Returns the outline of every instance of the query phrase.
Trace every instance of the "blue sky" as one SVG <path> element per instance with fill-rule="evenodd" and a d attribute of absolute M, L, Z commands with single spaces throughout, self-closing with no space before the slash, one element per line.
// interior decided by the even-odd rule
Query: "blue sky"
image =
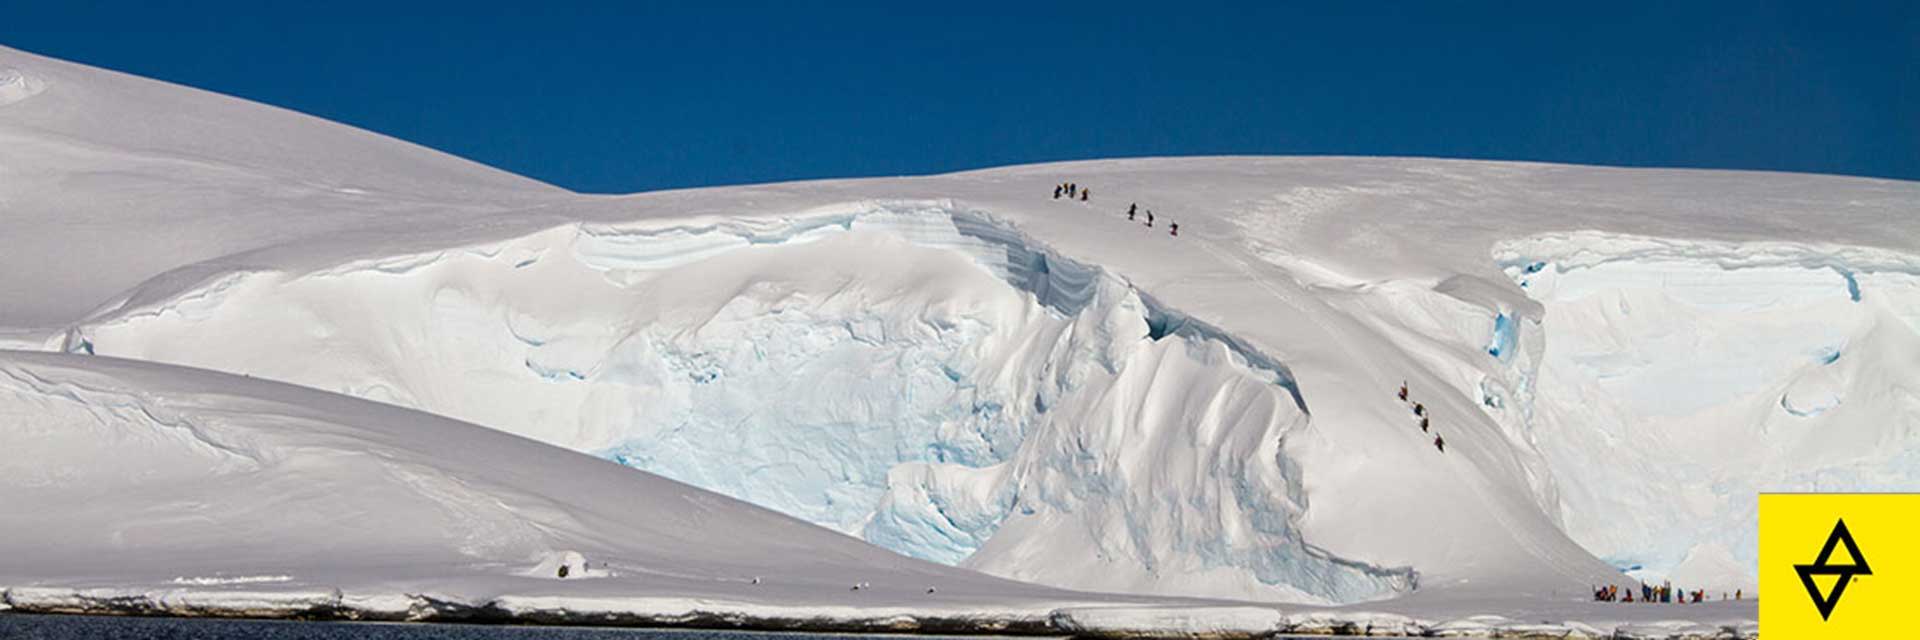
<path fill-rule="evenodd" d="M 1384 3 L 969 3 L 927 7 L 901 3 L 491 3 L 82 2 L 12 2 L 0 15 L 0 44 L 245 97 L 393 135 L 572 189 L 611 192 L 825 177 L 919 174 L 1019 163 L 1104 157 L 1215 154 L 1415 155 L 1646 166 L 1765 169 L 1920 179 L 1920 2 Z"/>

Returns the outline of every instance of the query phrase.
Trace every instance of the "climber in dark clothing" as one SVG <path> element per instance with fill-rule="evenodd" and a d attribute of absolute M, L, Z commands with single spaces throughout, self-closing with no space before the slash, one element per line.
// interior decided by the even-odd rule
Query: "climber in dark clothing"
<path fill-rule="evenodd" d="M 1154 217 L 1153 213 L 1149 209 L 1146 213 L 1146 226 L 1150 227 L 1153 225 Z"/>
<path fill-rule="evenodd" d="M 1174 236 L 1178 236 L 1178 231 L 1179 225 L 1176 223 L 1170 223 L 1170 235 Z"/>
<path fill-rule="evenodd" d="M 1423 432 L 1427 432 L 1430 426 L 1428 417 L 1422 416 L 1420 422 L 1420 427 Z"/>
<path fill-rule="evenodd" d="M 1054 199 L 1058 199 L 1062 196 L 1063 192 L 1063 186 L 1059 185 L 1056 185 L 1053 195 Z"/>
<path fill-rule="evenodd" d="M 1434 444 L 1438 450 L 1442 453 L 1444 453 L 1444 439 L 1440 436 L 1436 434 L 1436 437 L 1434 441 Z"/>
<path fill-rule="evenodd" d="M 1420 416 L 1426 416 L 1426 411 L 1423 404 L 1419 403 L 1415 403 L 1413 409 L 1415 415 Z"/>
<path fill-rule="evenodd" d="M 1134 217 L 1137 211 L 1137 203 L 1131 203 L 1127 213 L 1131 221 Z"/>
<path fill-rule="evenodd" d="M 1081 201 L 1086 202 L 1090 196 L 1090 189 L 1082 189 L 1080 192 L 1080 197 Z"/>
<path fill-rule="evenodd" d="M 1407 383 L 1403 381 L 1403 384 L 1399 387 L 1398 396 L 1403 402 L 1407 400 L 1409 395 Z"/>

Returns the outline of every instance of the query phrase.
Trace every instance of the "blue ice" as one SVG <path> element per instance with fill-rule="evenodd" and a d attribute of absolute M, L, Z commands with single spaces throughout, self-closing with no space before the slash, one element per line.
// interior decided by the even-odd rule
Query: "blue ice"
<path fill-rule="evenodd" d="M 1517 331 L 1512 318 L 1504 312 L 1496 316 L 1493 336 L 1487 350 L 1490 355 L 1502 360 L 1508 360 L 1516 347 L 1517 337 Z"/>

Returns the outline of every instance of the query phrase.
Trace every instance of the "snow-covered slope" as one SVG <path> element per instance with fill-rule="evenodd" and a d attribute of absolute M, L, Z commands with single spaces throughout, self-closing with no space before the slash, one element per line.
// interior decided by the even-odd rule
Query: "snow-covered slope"
<path fill-rule="evenodd" d="M 16 345 L 153 360 L 251 375 L 433 412 L 622 462 L 785 512 L 910 555 L 1061 587 L 1320 603 L 1400 598 L 1458 604 L 1527 594 L 1573 599 L 1622 568 L 1707 589 L 1751 588 L 1755 490 L 1913 487 L 1920 412 L 1920 184 L 1818 176 L 1370 158 L 1192 158 L 1045 164 L 931 177 L 828 181 L 592 198 L 491 182 L 480 198 L 449 188 L 446 175 L 363 196 L 378 232 L 306 222 L 234 236 L 224 230 L 261 206 L 163 218 L 129 216 L 114 230 L 129 242 L 154 232 L 223 239 L 175 262 L 123 245 L 124 259 L 46 251 L 33 271 L 0 275 L 5 291 L 43 291 L 50 301 L 0 335 Z M 74 237 L 86 227 L 9 210 L 7 237 Z M 75 67 L 23 94 L 0 114 L 94 81 Z M 1442 453 L 1393 391 L 1405 380 L 1447 442 Z M 115 181 L 58 192 L 76 205 L 113 199 Z M 324 156 L 334 126 L 278 136 Z M 7 193 L 5 203 L 54 199 L 55 184 L 39 181 Z M 1051 199 L 1052 185 L 1068 179 L 1095 190 L 1088 202 Z M 363 155 L 424 163 L 420 150 L 390 143 Z M 58 64 L 3 51 L 0 63 L 32 74 Z M 211 192 L 248 193 L 250 181 L 201 180 Z M 80 284 L 53 291 L 32 274 L 63 272 Z M 1128 203 L 1156 212 L 1157 227 L 1126 220 Z M 0 172 L 36 172 L 41 162 L 4 157 Z M 133 110 L 124 103 L 82 102 L 74 110 Z M 116 277 L 143 281 L 120 292 L 97 292 Z"/>
<path fill-rule="evenodd" d="M 373 133 L 242 100 L 41 57 L 0 46 L 0 206 L 5 212 L 8 243 L 0 258 L 1 326 L 35 326 L 61 322 L 163 270 L 320 233 L 376 230 L 387 223 L 428 218 L 448 223 L 563 191 L 530 180 Z"/>
<path fill-rule="evenodd" d="M 912 609 L 937 619 L 941 610 L 1019 612 L 1047 604 L 1098 600 L 905 558 L 789 517 L 610 463 L 439 416 L 273 382 L 152 363 L 50 353 L 0 352 L 0 436 L 9 452 L 0 462 L 0 527 L 1 585 L 15 603 L 54 608 L 113 598 L 181 612 L 206 609 L 281 614 L 346 608 L 358 615 L 416 616 L 464 608 L 569 606 L 577 610 L 614 605 L 641 611 L 687 603 L 713 611 L 740 610 L 763 616 L 814 610 L 827 619 L 836 608 Z"/>

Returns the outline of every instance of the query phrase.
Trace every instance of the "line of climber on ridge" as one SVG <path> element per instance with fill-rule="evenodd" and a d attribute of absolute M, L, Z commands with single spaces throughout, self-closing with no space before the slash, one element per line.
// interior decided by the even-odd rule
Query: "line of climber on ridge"
<path fill-rule="evenodd" d="M 1058 200 L 1064 197 L 1069 201 L 1077 199 L 1083 202 L 1089 202 L 1091 190 L 1071 182 L 1064 182 L 1055 185 L 1053 194 L 1053 198 Z M 1127 220 L 1137 222 L 1142 211 L 1136 202 L 1130 204 L 1127 211 Z M 1156 219 L 1152 210 L 1147 208 L 1144 212 L 1145 219 L 1144 224 L 1148 227 L 1153 227 Z M 1169 223 L 1168 227 L 1171 236 L 1178 237 L 1179 227 L 1178 223 Z"/>
<path fill-rule="evenodd" d="M 1437 450 L 1444 454 L 1444 439 L 1438 432 L 1431 427 L 1429 414 L 1422 403 L 1410 400 L 1408 384 L 1404 380 L 1398 391 L 1398 398 L 1404 403 L 1409 404 L 1415 417 L 1417 417 L 1419 426 L 1423 433 L 1431 432 L 1434 436 L 1433 443 Z"/>

